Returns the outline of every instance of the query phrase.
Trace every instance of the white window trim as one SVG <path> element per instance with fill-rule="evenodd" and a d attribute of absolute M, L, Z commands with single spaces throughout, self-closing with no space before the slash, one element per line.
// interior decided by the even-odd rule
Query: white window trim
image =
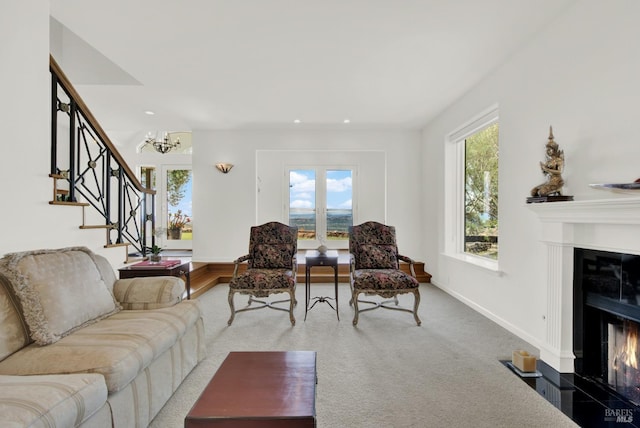
<path fill-rule="evenodd" d="M 465 139 L 480 130 L 499 121 L 499 110 L 497 104 L 487 109 L 468 122 L 452 132 L 445 138 L 445 189 L 444 196 L 445 202 L 444 210 L 445 228 L 444 255 L 489 271 L 502 276 L 499 266 L 499 261 L 472 255 L 464 252 L 464 184 L 465 180 L 464 173 L 465 169 L 464 160 Z"/>

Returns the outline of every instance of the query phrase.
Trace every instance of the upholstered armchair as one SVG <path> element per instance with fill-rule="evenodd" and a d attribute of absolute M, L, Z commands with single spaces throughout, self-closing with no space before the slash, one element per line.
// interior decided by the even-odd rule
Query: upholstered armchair
<path fill-rule="evenodd" d="M 396 240 L 395 227 L 382 224 L 377 222 L 370 221 L 350 227 L 349 234 L 350 268 L 350 283 L 352 295 L 350 303 L 354 306 L 355 313 L 353 321 L 354 326 L 358 323 L 359 313 L 381 307 L 388 309 L 400 310 L 412 313 L 417 324 L 422 325 L 417 313 L 420 300 L 419 283 L 415 276 L 414 261 L 408 257 L 398 254 Z M 412 293 L 414 297 L 414 303 L 413 310 L 398 306 L 398 294 Z M 380 296 L 384 299 L 392 299 L 379 302 L 359 300 L 360 294 Z M 401 270 L 399 264 L 400 260 L 409 263 L 411 275 Z M 363 309 L 359 309 L 359 303 L 365 303 L 374 305 Z"/>
<path fill-rule="evenodd" d="M 288 311 L 291 324 L 295 326 L 295 319 L 293 311 L 296 304 L 295 293 L 297 265 L 296 257 L 297 249 L 297 227 L 293 227 L 277 222 L 271 222 L 258 226 L 252 226 L 250 232 L 249 253 L 235 260 L 235 265 L 232 279 L 229 284 L 229 292 L 228 299 L 232 315 L 228 321 L 228 325 L 232 324 L 236 313 L 249 310 L 260 309 L 266 307 L 279 310 Z M 247 307 L 239 309 L 234 308 L 234 297 L 235 293 L 250 295 Z M 269 294 L 288 293 L 289 299 L 270 302 L 254 298 L 268 298 Z M 289 301 L 288 309 L 272 305 Z M 240 274 L 240 264 L 246 264 L 246 270 Z M 259 306 L 251 306 L 253 302 L 259 303 Z"/>

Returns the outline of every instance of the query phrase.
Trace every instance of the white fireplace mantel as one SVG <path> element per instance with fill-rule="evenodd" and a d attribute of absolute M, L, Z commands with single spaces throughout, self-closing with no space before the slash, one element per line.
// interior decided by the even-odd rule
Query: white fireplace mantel
<path fill-rule="evenodd" d="M 640 254 L 640 197 L 623 197 L 625 198 L 528 204 L 527 207 L 537 214 L 543 226 L 541 240 L 546 246 L 547 299 L 545 319 L 546 323 L 546 336 L 541 344 L 540 358 L 559 372 L 574 372 L 573 335 L 573 259 L 574 247 L 579 247 Z"/>
<path fill-rule="evenodd" d="M 626 198 L 591 200 L 545 203 L 534 203 L 526 205 L 532 210 L 537 213 L 542 222 L 577 223 L 602 224 L 640 224 L 640 197 L 626 197 Z"/>

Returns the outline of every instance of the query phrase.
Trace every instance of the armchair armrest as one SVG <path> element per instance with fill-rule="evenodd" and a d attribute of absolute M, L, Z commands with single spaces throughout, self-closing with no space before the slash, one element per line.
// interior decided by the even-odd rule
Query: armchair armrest
<path fill-rule="evenodd" d="M 172 276 L 156 276 L 154 277 L 141 277 L 122 279 L 116 281 L 113 289 L 115 298 L 125 310 L 144 309 L 155 309 L 172 306 L 182 301 L 182 297 L 185 290 L 185 282 L 180 278 Z"/>
<path fill-rule="evenodd" d="M 235 264 L 238 264 L 248 260 L 252 258 L 251 257 L 249 254 L 247 254 L 240 257 L 235 260 L 234 261 Z"/>
<path fill-rule="evenodd" d="M 398 254 L 397 256 L 398 260 L 403 261 L 410 264 L 409 265 L 411 274 L 413 277 L 417 277 L 416 276 L 414 265 L 415 261 L 412 259 L 410 257 Z"/>
<path fill-rule="evenodd" d="M 238 269 L 240 264 L 251 259 L 251 256 L 248 254 L 246 254 L 234 260 L 234 269 L 232 277 L 235 278 L 237 275 Z"/>

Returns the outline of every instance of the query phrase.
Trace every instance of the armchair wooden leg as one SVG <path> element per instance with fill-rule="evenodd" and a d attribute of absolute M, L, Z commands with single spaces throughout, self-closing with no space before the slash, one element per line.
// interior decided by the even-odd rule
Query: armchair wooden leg
<path fill-rule="evenodd" d="M 353 303 L 355 314 L 354 313 L 353 326 L 357 325 L 359 317 L 358 300 L 358 298 L 359 292 L 354 291 L 352 294 L 351 302 Z"/>
<path fill-rule="evenodd" d="M 228 321 L 228 322 L 229 327 L 232 323 L 234 319 L 235 315 L 234 300 L 234 296 L 235 292 L 231 289 L 229 291 L 228 300 L 231 312 L 231 315 Z"/>
<path fill-rule="evenodd" d="M 290 319 L 292 326 L 295 326 L 295 322 L 296 322 L 294 315 L 294 308 L 297 303 L 293 289 L 289 291 L 290 297 L 290 307 L 289 311 Z"/>
<path fill-rule="evenodd" d="M 420 294 L 418 289 L 415 289 L 413 293 L 414 295 L 414 306 L 413 310 L 414 318 L 418 326 L 422 325 L 421 324 L 421 321 L 418 316 L 417 312 L 420 301 Z"/>

